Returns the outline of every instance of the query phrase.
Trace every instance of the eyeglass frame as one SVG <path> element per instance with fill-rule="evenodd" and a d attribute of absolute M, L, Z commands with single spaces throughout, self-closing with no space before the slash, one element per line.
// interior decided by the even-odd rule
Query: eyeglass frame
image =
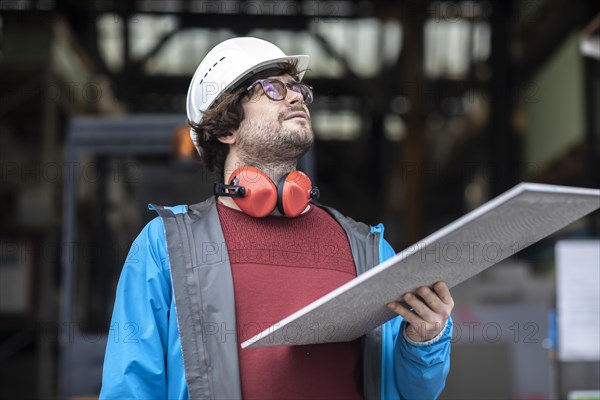
<path fill-rule="evenodd" d="M 272 78 L 263 78 L 255 81 L 247 87 L 246 91 L 249 92 L 259 83 L 264 93 L 270 100 L 277 101 L 283 101 L 287 96 L 287 91 L 289 87 L 292 91 L 301 95 L 306 105 L 307 104 L 311 104 L 314 100 L 314 96 L 313 87 L 305 83 L 296 81 L 288 82 L 284 82 L 278 79 Z M 281 99 L 275 99 L 270 96 L 262 83 L 266 81 L 272 81 L 277 82 L 283 85 L 285 92 Z M 311 96 L 310 102 L 306 101 L 306 99 L 302 91 L 295 91 L 293 88 L 294 85 L 298 85 L 307 88 Z"/>

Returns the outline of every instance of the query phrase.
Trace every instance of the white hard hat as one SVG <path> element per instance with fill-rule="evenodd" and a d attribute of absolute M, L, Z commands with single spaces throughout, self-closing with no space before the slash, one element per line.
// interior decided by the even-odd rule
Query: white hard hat
<path fill-rule="evenodd" d="M 284 52 L 274 44 L 261 39 L 250 37 L 239 37 L 224 41 L 216 46 L 207 54 L 198 67 L 193 77 L 188 90 L 186 104 L 188 120 L 199 124 L 202 119 L 202 112 L 210 108 L 220 95 L 248 76 L 273 66 L 278 63 L 297 60 L 297 66 L 299 73 L 298 80 L 302 79 L 309 62 L 309 55 L 300 55 L 286 56 Z M 197 133 L 191 128 L 190 133 L 193 142 L 197 149 L 196 142 Z"/>

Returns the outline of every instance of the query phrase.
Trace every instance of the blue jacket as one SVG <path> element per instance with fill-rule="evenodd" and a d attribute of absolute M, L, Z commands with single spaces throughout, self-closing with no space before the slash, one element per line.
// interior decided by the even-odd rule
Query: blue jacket
<path fill-rule="evenodd" d="M 174 301 L 169 260 L 162 218 L 155 218 L 142 231 L 133 244 L 126 260 L 119 280 L 105 356 L 100 399 L 122 399 L 126 398 L 151 399 L 188 399 L 188 395 Z M 399 316 L 382 325 L 382 364 L 381 399 L 434 399 L 442 392 L 449 369 L 450 342 L 453 322 L 449 322 L 441 338 L 433 344 L 422 346 L 411 345 L 403 336 L 403 318 Z M 396 254 L 385 240 L 381 239 L 379 243 L 380 263 Z M 185 205 L 170 208 L 175 214 L 187 211 Z M 370 229 L 384 234 L 381 224 Z"/>

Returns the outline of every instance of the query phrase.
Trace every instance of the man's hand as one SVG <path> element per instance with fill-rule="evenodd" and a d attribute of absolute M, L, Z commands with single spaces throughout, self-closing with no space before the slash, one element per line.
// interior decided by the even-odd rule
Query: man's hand
<path fill-rule="evenodd" d="M 410 310 L 398 302 L 389 303 L 388 307 L 401 316 L 408 322 L 406 329 L 406 335 L 412 340 L 416 342 L 425 342 L 437 336 L 445 326 L 448 319 L 454 306 L 454 302 L 447 286 L 445 282 L 441 281 L 434 284 L 432 288 L 426 287 L 419 287 L 416 291 L 420 298 L 412 293 L 408 293 L 403 296 L 403 300 L 413 309 Z"/>

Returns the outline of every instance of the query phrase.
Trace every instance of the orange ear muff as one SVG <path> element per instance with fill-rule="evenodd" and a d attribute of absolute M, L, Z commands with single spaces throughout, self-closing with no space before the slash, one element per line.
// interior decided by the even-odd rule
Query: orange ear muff
<path fill-rule="evenodd" d="M 293 171 L 283 176 L 276 186 L 266 174 L 256 167 L 245 166 L 235 170 L 230 176 L 228 184 L 214 183 L 214 195 L 230 197 L 243 212 L 253 217 L 260 218 L 270 215 L 276 206 L 282 216 L 296 217 L 302 213 L 312 199 L 318 199 L 320 194 L 318 188 L 314 187 L 307 175 L 299 171 Z"/>
<path fill-rule="evenodd" d="M 233 197 L 233 200 L 242 211 L 251 216 L 259 218 L 264 217 L 272 213 L 277 203 L 277 189 L 269 177 L 257 168 L 250 166 L 245 166 L 235 170 L 230 177 L 229 184 L 244 187 L 244 197 Z"/>
<path fill-rule="evenodd" d="M 279 212 L 283 215 L 290 217 L 295 217 L 301 214 L 306 207 L 313 196 L 313 187 L 309 177 L 301 171 L 292 171 L 281 178 L 278 183 L 277 190 L 277 205 Z"/>

